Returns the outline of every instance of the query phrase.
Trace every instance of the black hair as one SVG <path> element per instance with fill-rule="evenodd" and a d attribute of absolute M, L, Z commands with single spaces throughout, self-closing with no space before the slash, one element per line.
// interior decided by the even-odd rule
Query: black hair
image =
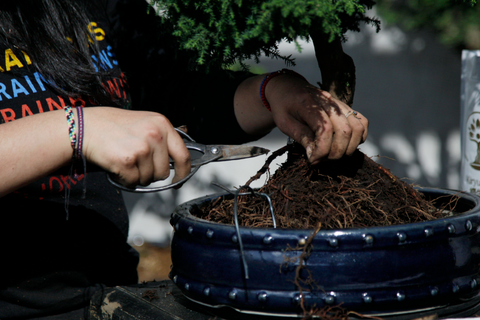
<path fill-rule="evenodd" d="M 102 85 L 103 79 L 110 75 L 97 71 L 91 61 L 91 54 L 98 55 L 99 50 L 94 36 L 89 32 L 88 27 L 90 21 L 89 12 L 94 1 L 80 0 L 17 0 L 13 1 L 0 1 L 0 44 L 11 48 L 19 53 L 23 51 L 30 57 L 34 68 L 63 96 L 82 96 L 100 104 L 112 104 L 111 96 Z"/>

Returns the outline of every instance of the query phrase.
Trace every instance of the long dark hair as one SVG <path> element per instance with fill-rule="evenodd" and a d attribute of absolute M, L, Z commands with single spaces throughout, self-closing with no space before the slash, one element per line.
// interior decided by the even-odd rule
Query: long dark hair
<path fill-rule="evenodd" d="M 31 58 L 33 65 L 40 74 L 62 95 L 75 96 L 80 95 L 98 103 L 112 103 L 110 96 L 102 85 L 103 79 L 107 74 L 96 71 L 91 61 L 91 54 L 98 54 L 99 50 L 94 36 L 89 34 L 88 25 L 91 20 L 87 13 L 95 1 L 81 0 L 16 0 L 12 1 L 0 1 L 0 44 L 11 48 L 19 53 L 23 51 Z"/>

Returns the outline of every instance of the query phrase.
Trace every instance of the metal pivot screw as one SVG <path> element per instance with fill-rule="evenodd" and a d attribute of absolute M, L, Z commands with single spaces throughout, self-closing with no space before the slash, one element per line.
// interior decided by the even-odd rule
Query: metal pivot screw
<path fill-rule="evenodd" d="M 300 238 L 302 239 L 299 239 L 298 243 L 301 247 L 302 246 L 306 244 L 306 239 L 305 238 Z"/>
<path fill-rule="evenodd" d="M 436 296 L 439 292 L 438 288 L 436 287 L 435 287 L 430 290 L 430 294 L 433 296 Z"/>
<path fill-rule="evenodd" d="M 210 149 L 210 153 L 214 155 L 217 155 L 219 152 L 220 151 L 218 147 L 211 147 Z"/>
<path fill-rule="evenodd" d="M 232 290 L 233 291 L 230 291 L 228 295 L 229 299 L 234 300 L 236 299 L 237 295 L 236 291 Z"/>
<path fill-rule="evenodd" d="M 263 239 L 263 243 L 267 245 L 272 243 L 273 239 L 273 237 L 271 236 L 265 236 Z"/>
<path fill-rule="evenodd" d="M 257 297 L 259 301 L 264 302 L 266 301 L 268 296 L 267 293 L 263 292 L 261 293 L 259 293 Z"/>
<path fill-rule="evenodd" d="M 238 242 L 238 238 L 237 235 L 233 235 L 231 239 L 233 243 L 237 243 Z"/>
<path fill-rule="evenodd" d="M 189 283 L 186 283 L 185 286 L 184 286 L 187 291 L 191 288 L 190 287 Z"/>
<path fill-rule="evenodd" d="M 191 226 L 189 226 L 187 230 L 190 235 L 193 233 L 193 227 Z"/>
<path fill-rule="evenodd" d="M 400 301 L 404 301 L 406 297 L 404 293 L 398 292 L 396 296 L 397 296 L 397 300 Z"/>

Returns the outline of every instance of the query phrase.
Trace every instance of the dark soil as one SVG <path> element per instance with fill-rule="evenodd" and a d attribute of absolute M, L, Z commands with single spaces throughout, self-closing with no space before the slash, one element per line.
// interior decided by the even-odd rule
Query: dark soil
<path fill-rule="evenodd" d="M 323 162 L 313 167 L 307 161 L 303 147 L 295 143 L 276 151 L 267 161 L 264 167 L 242 187 L 241 192 L 249 192 L 248 185 L 268 170 L 268 165 L 279 155 L 288 152 L 288 159 L 258 192 L 269 195 L 273 204 L 277 228 L 312 229 L 331 229 L 382 226 L 411 223 L 440 218 L 446 215 L 445 210 L 436 208 L 432 201 L 426 200 L 422 194 L 414 189 L 412 185 L 401 180 L 384 167 L 357 150 L 353 156 L 348 156 L 336 161 Z M 249 194 L 238 197 L 238 220 L 240 226 L 273 228 L 271 213 L 266 198 Z M 219 198 L 201 210 L 198 217 L 211 221 L 226 224 L 234 224 L 234 199 Z"/>

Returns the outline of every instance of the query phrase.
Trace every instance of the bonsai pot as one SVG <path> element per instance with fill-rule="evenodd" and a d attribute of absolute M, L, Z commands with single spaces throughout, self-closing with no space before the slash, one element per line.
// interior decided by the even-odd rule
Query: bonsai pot
<path fill-rule="evenodd" d="M 480 267 L 480 198 L 472 194 L 442 189 L 420 188 L 421 192 L 428 198 L 439 198 L 438 205 L 449 202 L 454 195 L 459 197 L 454 214 L 446 218 L 410 224 L 352 229 L 320 230 L 311 241 L 309 254 L 300 257 L 309 237 L 313 236 L 313 230 L 301 230 L 270 228 L 248 228 L 211 222 L 195 217 L 195 212 L 218 197 L 233 198 L 231 194 L 217 194 L 189 201 L 177 207 L 172 215 L 171 222 L 175 231 L 171 245 L 172 265 L 170 277 L 188 299 L 213 307 L 227 306 L 241 312 L 277 315 L 301 315 L 302 309 L 319 308 L 339 305 L 343 308 L 368 315 L 385 316 L 431 312 L 436 313 L 458 311 L 464 314 L 478 310 L 480 285 L 479 271 Z M 309 280 L 309 284 L 294 284 L 299 263 L 303 263 L 304 267 L 300 269 L 300 279 Z"/>

